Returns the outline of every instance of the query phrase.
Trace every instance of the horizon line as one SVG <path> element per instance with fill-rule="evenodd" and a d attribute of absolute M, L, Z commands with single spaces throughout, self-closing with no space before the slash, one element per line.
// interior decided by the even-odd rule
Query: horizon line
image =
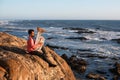
<path fill-rule="evenodd" d="M 115 21 L 119 21 L 120 19 L 0 19 L 1 20 L 99 20 L 97 21 L 101 20 L 105 20 L 110 21 L 114 20 Z"/>

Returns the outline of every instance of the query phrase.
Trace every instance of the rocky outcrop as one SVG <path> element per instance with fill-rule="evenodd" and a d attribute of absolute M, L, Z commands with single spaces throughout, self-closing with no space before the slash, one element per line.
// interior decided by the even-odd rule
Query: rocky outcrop
<path fill-rule="evenodd" d="M 86 61 L 82 59 L 78 59 L 75 55 L 72 55 L 69 59 L 66 54 L 63 54 L 61 57 L 66 60 L 69 65 L 70 65 L 72 69 L 79 73 L 84 73 L 86 71 L 87 67 L 87 62 Z"/>
<path fill-rule="evenodd" d="M 17 37 L 4 32 L 0 32 L 0 46 L 6 46 L 13 47 L 14 46 L 20 48 L 24 48 L 26 45 L 26 40 L 22 39 Z"/>
<path fill-rule="evenodd" d="M 114 64 L 114 68 L 109 69 L 111 73 L 115 74 L 114 75 L 113 80 L 119 80 L 120 78 L 120 63 L 117 62 Z"/>
<path fill-rule="evenodd" d="M 82 74 L 85 74 L 85 78 L 83 79 L 88 80 L 88 79 L 92 79 L 92 80 L 106 80 L 106 78 L 103 75 L 107 73 L 105 71 L 100 71 L 98 70 L 96 71 L 97 73 L 94 72 L 95 73 L 87 72 L 87 65 L 90 65 L 84 59 L 77 58 L 75 55 L 72 55 L 71 57 L 67 57 L 67 55 L 66 54 L 64 54 L 61 57 L 66 60 L 67 62 L 71 66 L 72 69 L 83 76 Z M 87 74 L 86 74 L 87 73 Z M 89 73 L 89 74 L 88 73 Z M 98 74 L 99 73 L 99 74 Z"/>
<path fill-rule="evenodd" d="M 75 79 L 74 75 L 72 71 L 66 62 L 58 55 L 52 50 L 48 47 L 44 47 L 45 51 L 42 52 L 47 52 L 45 53 L 50 54 L 53 59 L 57 64 L 57 66 L 55 67 L 50 67 L 48 63 L 42 56 L 38 55 L 34 55 L 26 54 L 25 45 L 26 47 L 26 40 L 22 39 L 12 35 L 2 32 L 0 32 L 0 64 L 0 80 L 75 80 Z"/>

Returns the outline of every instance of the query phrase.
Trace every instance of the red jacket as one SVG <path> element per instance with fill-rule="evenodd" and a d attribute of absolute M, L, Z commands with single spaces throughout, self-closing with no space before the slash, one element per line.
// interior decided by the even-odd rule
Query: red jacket
<path fill-rule="evenodd" d="M 39 46 L 41 45 L 39 44 L 35 44 L 35 41 L 30 35 L 27 41 L 27 50 L 28 52 L 35 51 L 35 49 Z"/>

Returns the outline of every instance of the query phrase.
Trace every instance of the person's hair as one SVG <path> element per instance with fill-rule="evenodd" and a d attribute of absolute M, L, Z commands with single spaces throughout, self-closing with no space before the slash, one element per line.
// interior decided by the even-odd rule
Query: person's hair
<path fill-rule="evenodd" d="M 29 29 L 28 32 L 29 35 L 33 32 L 35 31 L 33 29 Z"/>

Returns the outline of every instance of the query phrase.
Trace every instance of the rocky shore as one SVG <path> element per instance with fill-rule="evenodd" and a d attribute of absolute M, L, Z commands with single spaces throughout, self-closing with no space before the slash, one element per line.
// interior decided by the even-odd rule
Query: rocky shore
<path fill-rule="evenodd" d="M 41 57 L 43 56 L 33 55 L 27 54 L 25 49 L 26 45 L 26 40 L 22 39 L 12 35 L 8 34 L 9 33 L 0 32 L 0 64 L 0 80 L 76 80 L 73 73 L 71 69 L 68 65 L 65 60 L 61 58 L 61 57 L 48 47 L 44 47 L 45 51 L 42 52 L 45 52 L 51 55 L 51 56 L 57 64 L 57 66 L 55 67 L 50 67 L 49 65 L 44 58 Z"/>
<path fill-rule="evenodd" d="M 51 67 L 42 56 L 26 54 L 26 40 L 25 40 L 9 34 L 8 33 L 0 32 L 0 72 L 0 80 L 120 80 L 120 63 L 118 62 L 119 58 L 111 58 L 111 60 L 114 60 L 114 63 L 110 64 L 112 63 L 104 64 L 106 63 L 96 63 L 91 60 L 87 60 L 83 58 L 95 59 L 93 58 L 98 58 L 103 60 L 107 60 L 108 58 L 107 56 L 103 56 L 96 54 L 91 54 L 88 52 L 92 52 L 92 51 L 88 49 L 84 50 L 81 49 L 77 50 L 77 55 L 78 55 L 82 56 L 80 58 L 75 55 L 72 55 L 68 57 L 66 54 L 62 54 L 61 57 L 52 50 L 55 49 L 69 50 L 68 48 L 64 47 L 56 46 L 48 44 L 47 45 L 45 48 L 45 51 L 43 51 L 53 56 L 51 56 L 57 64 L 57 66 L 55 67 Z M 78 38 L 75 37 L 71 39 L 78 39 L 87 40 L 85 39 L 80 37 Z M 97 66 L 95 67 L 88 67 L 92 65 L 93 64 Z M 98 66 L 95 64 L 98 64 L 102 66 Z M 115 41 L 117 40 L 112 40 Z M 107 68 L 106 66 L 107 64 Z M 119 39 L 118 40 L 119 42 Z M 112 78 L 109 78 L 110 77 Z"/>
<path fill-rule="evenodd" d="M 72 57 L 67 57 L 67 55 L 63 54 L 61 57 L 66 60 L 67 63 L 71 66 L 72 70 L 73 70 L 79 74 L 81 75 L 86 73 L 87 70 L 87 66 L 89 65 L 89 63 L 82 59 L 77 58 L 75 55 L 70 56 Z M 87 77 L 84 79 L 76 79 L 79 80 L 109 80 L 108 77 L 110 76 L 106 77 L 104 76 L 108 73 L 102 70 L 97 70 L 94 72 L 90 72 L 85 75 Z M 109 72 L 113 75 L 111 80 L 120 80 L 120 63 L 115 62 L 117 63 L 113 64 L 112 68 L 108 68 Z"/>
<path fill-rule="evenodd" d="M 65 55 L 67 54 L 62 54 L 61 56 L 71 67 L 74 72 L 75 76 L 76 76 L 76 80 L 120 80 L 120 67 L 119 58 L 110 58 L 106 56 L 102 56 L 97 54 L 86 53 L 87 52 L 86 51 L 90 52 L 90 50 L 77 50 L 79 51 L 78 54 L 79 55 L 82 57 L 80 58 L 75 55 L 69 56 Z M 91 60 L 92 61 L 88 60 L 90 61 L 84 59 L 84 58 L 88 58 L 92 59 L 97 58 L 103 60 L 105 60 L 109 59 L 115 62 L 116 63 L 111 62 L 113 63 L 107 63 L 107 65 L 105 61 L 105 64 L 103 61 L 101 66 L 100 63 L 96 63 Z M 51 45 L 48 45 L 49 47 L 53 49 L 56 49 L 69 50 L 64 47 L 55 46 Z M 99 64 L 99 67 L 98 65 L 94 66 L 96 65 L 94 64 Z M 81 52 L 85 52 L 85 53 L 83 53 Z M 90 67 L 91 65 L 91 69 Z"/>

